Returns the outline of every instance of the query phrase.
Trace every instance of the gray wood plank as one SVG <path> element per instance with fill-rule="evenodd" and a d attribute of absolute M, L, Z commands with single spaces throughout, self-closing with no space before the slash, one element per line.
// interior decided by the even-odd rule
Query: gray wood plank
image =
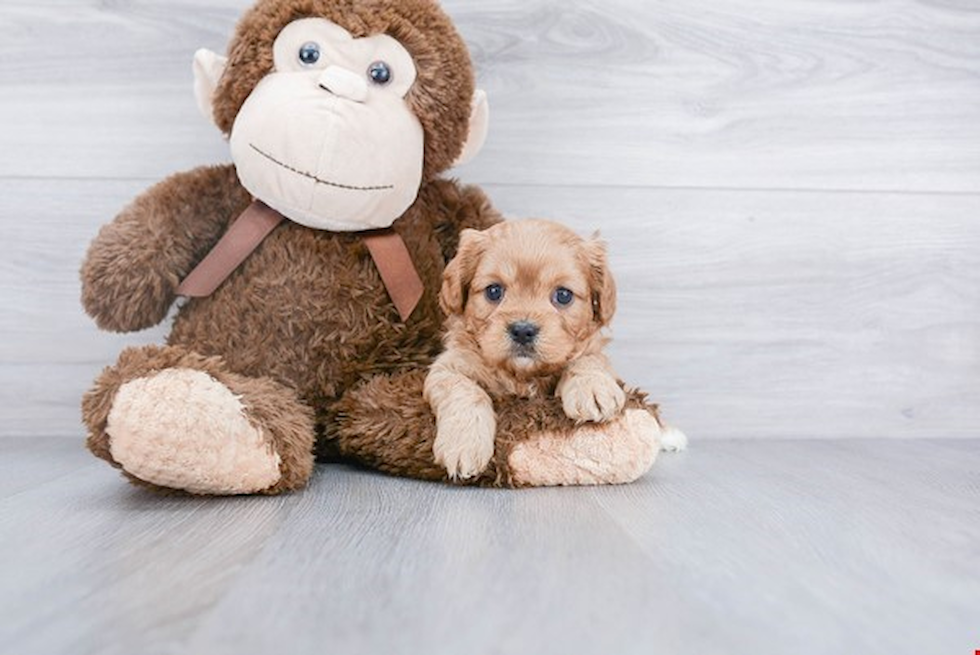
<path fill-rule="evenodd" d="M 467 651 L 503 653 L 635 652 L 635 646 L 658 635 L 658 622 L 639 619 L 670 613 L 671 595 L 659 593 L 656 577 L 647 575 L 649 561 L 582 489 L 475 493 L 347 471 L 330 471 L 308 495 L 309 507 L 330 507 L 301 522 L 293 522 L 270 543 L 259 563 L 240 579 L 232 593 L 208 616 L 189 643 L 189 650 L 228 653 L 270 651 L 288 629 L 291 651 L 312 652 L 324 647 L 343 653 L 455 653 Z M 307 559 L 303 571 L 289 564 L 294 544 L 301 544 L 322 556 Z M 255 615 L 255 602 L 265 607 L 259 622 L 247 627 L 235 617 Z M 294 595 L 307 600 L 299 607 L 275 600 Z M 247 589 L 262 591 L 244 604 L 237 601 Z M 694 627 L 683 619 L 671 631 Z"/>
<path fill-rule="evenodd" d="M 73 475 L 82 468 L 90 467 L 92 457 L 84 447 L 83 441 L 77 438 L 72 440 L 54 437 L 33 436 L 18 438 L 0 438 L 0 499 L 4 499 L 48 482 Z"/>
<path fill-rule="evenodd" d="M 164 499 L 129 487 L 96 459 L 72 476 L 42 483 L 0 502 L 0 643 L 17 653 L 263 653 L 287 648 L 290 653 L 592 653 L 846 653 L 930 655 L 971 651 L 980 641 L 975 609 L 980 601 L 980 440 L 728 441 L 697 442 L 688 453 L 661 458 L 652 473 L 633 485 L 616 488 L 510 491 L 455 489 L 337 467 L 322 467 L 306 492 L 279 499 Z M 74 457 L 72 443 L 57 439 L 31 450 L 0 448 L 21 468 L 44 470 L 62 456 Z"/>
<path fill-rule="evenodd" d="M 556 217 L 586 234 L 599 227 L 609 244 L 621 295 L 610 351 L 620 374 L 662 402 L 669 417 L 695 437 L 980 437 L 980 349 L 980 195 L 825 193 L 488 186 L 488 190 L 507 215 Z M 80 309 L 76 268 L 98 227 L 143 187 L 142 182 L 60 181 L 57 194 L 46 194 L 47 181 L 0 182 L 0 215 L 29 216 L 6 227 L 7 254 L 0 262 L 0 334 L 0 435 L 79 435 L 78 401 L 96 373 L 127 344 L 162 342 L 165 326 L 139 334 L 116 336 L 100 333 Z"/>
<path fill-rule="evenodd" d="M 668 576 L 664 583 L 683 591 L 678 604 L 699 615 L 702 628 L 707 634 L 706 653 L 716 638 L 710 626 L 725 624 L 726 640 L 721 652 L 740 653 L 941 653 L 971 651 L 980 637 L 975 613 L 980 596 L 980 553 L 975 546 L 980 516 L 978 503 L 980 452 L 976 441 L 964 442 L 964 450 L 946 448 L 947 442 L 816 441 L 793 444 L 782 442 L 715 442 L 699 445 L 683 463 L 666 460 L 657 481 L 674 501 L 657 506 L 652 520 L 647 480 L 596 495 L 601 505 Z"/>
<path fill-rule="evenodd" d="M 222 597 L 238 572 L 257 554 L 270 535 L 274 534 L 299 497 L 283 498 L 209 499 L 163 498 L 131 488 L 113 469 L 89 456 L 83 469 L 0 500 L 0 590 L 0 643 L 25 655 L 135 653 L 171 653 L 198 621 L 198 616 Z M 54 456 L 39 447 L 32 456 L 22 451 L 12 454 L 19 466 L 44 471 L 79 444 L 60 438 L 63 454 Z"/>
<path fill-rule="evenodd" d="M 734 0 L 679 3 L 577 0 L 556 5 L 546 0 L 498 0 L 476 3 L 453 0 L 445 3 L 469 43 L 494 110 L 487 151 L 464 174 L 483 183 L 965 191 L 980 191 L 980 83 L 980 8 L 974 3 L 877 3 Z M 221 138 L 195 112 L 191 94 L 190 57 L 200 45 L 222 50 L 247 0 L 194 3 L 6 0 L 0 12 L 3 101 L 0 105 L 0 143 L 5 144 L 0 176 L 159 178 L 171 171 L 227 157 Z"/>

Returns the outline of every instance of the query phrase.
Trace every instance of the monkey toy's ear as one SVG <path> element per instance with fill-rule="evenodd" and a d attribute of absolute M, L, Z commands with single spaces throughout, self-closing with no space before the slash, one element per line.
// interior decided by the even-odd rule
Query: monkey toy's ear
<path fill-rule="evenodd" d="M 454 167 L 468 163 L 480 152 L 486 140 L 489 126 L 489 109 L 487 95 L 483 90 L 477 89 L 474 94 L 472 101 L 468 137 L 461 153 L 453 163 Z"/>
<path fill-rule="evenodd" d="M 199 49 L 195 54 L 193 63 L 194 83 L 194 92 L 198 107 L 202 114 L 209 120 L 214 122 L 213 109 L 213 100 L 215 91 L 226 66 L 228 58 L 206 49 Z"/>

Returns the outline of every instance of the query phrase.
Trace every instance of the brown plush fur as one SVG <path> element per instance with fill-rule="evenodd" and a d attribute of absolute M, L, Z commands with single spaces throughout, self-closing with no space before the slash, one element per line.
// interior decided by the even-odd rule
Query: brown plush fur
<path fill-rule="evenodd" d="M 512 476 L 508 464 L 509 455 L 517 444 L 534 439 L 545 432 L 567 437 L 574 435 L 580 424 L 565 415 L 560 400 L 552 395 L 525 398 L 506 396 L 494 398 L 497 426 L 494 455 L 488 467 L 479 476 L 465 480 L 450 480 L 445 468 L 436 464 L 432 455 L 436 433 L 435 418 L 422 393 L 426 372 L 419 370 L 388 376 L 378 376 L 351 390 L 337 405 L 337 436 L 343 454 L 366 465 L 389 474 L 427 480 L 488 487 L 519 487 L 524 486 Z M 640 409 L 650 412 L 659 421 L 657 406 L 647 402 L 645 394 L 628 388 L 625 410 Z"/>
<path fill-rule="evenodd" d="M 148 190 L 101 230 L 89 249 L 82 270 L 82 303 L 88 314 L 93 317 L 100 328 L 116 332 L 136 331 L 155 325 L 164 319 L 174 301 L 177 286 L 218 240 L 230 222 L 240 214 L 251 201 L 249 194 L 241 187 L 233 166 L 215 166 L 176 174 Z"/>
<path fill-rule="evenodd" d="M 393 226 L 406 242 L 427 291 L 406 325 L 402 324 L 386 292 L 372 259 L 360 235 L 312 230 L 291 222 L 280 226 L 210 298 L 189 300 L 175 320 L 168 343 L 191 346 L 204 355 L 221 355 L 232 369 L 246 375 L 267 376 L 295 388 L 303 400 L 323 411 L 355 382 L 375 374 L 428 363 L 438 350 L 438 333 L 443 320 L 435 300 L 446 253 L 453 251 L 455 236 L 462 225 L 484 225 L 498 218 L 478 189 L 461 189 L 451 182 L 439 181 L 425 185 L 417 202 Z"/>

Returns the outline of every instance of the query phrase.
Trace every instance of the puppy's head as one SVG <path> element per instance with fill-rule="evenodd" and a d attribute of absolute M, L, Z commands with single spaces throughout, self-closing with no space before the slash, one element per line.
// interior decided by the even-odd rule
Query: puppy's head
<path fill-rule="evenodd" d="M 614 281 L 608 267 L 605 245 L 597 239 L 584 239 L 560 224 L 539 220 L 503 222 L 482 232 L 464 230 L 457 255 L 446 268 L 440 300 L 443 311 L 450 317 L 450 330 L 464 333 L 486 363 L 522 375 L 530 375 L 560 368 L 592 346 L 601 328 L 609 323 L 615 310 L 616 294 Z"/>

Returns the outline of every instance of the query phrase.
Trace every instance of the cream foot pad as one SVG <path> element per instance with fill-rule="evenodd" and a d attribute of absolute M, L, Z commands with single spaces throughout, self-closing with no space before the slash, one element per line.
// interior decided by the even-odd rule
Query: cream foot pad
<path fill-rule="evenodd" d="M 206 373 L 189 369 L 167 369 L 151 376 L 133 380 L 121 386 L 114 399 L 107 426 L 112 457 L 129 473 L 140 479 L 160 486 L 202 494 L 222 494 L 229 495 L 254 493 L 273 486 L 280 478 L 280 458 L 265 441 L 261 432 L 248 421 L 240 397 Z"/>
<path fill-rule="evenodd" d="M 656 419 L 647 411 L 640 409 L 626 410 L 622 417 L 609 423 L 597 424 L 583 424 L 571 435 L 544 435 L 534 440 L 517 444 L 508 459 L 515 481 L 522 485 L 543 486 L 611 484 L 629 483 L 637 479 L 650 469 L 660 449 L 660 427 Z"/>

